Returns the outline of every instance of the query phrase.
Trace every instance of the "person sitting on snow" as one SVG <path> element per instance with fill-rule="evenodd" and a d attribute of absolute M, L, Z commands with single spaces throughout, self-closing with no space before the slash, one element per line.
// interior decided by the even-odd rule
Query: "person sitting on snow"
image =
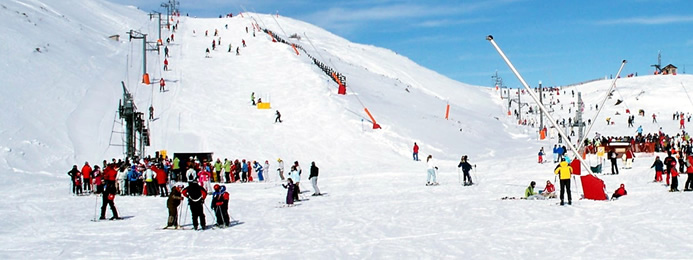
<path fill-rule="evenodd" d="M 524 198 L 530 200 L 546 199 L 543 196 L 539 195 L 535 192 L 534 191 L 535 185 L 536 187 L 536 182 L 532 180 L 530 184 L 525 191 Z"/>
<path fill-rule="evenodd" d="M 539 193 L 546 198 L 555 198 L 557 197 L 555 193 L 555 187 L 548 179 L 544 190 Z"/>
<path fill-rule="evenodd" d="M 612 196 L 611 200 L 614 200 L 619 198 L 619 197 L 627 195 L 627 191 L 625 189 L 624 184 L 621 184 L 619 188 L 616 190 Z"/>

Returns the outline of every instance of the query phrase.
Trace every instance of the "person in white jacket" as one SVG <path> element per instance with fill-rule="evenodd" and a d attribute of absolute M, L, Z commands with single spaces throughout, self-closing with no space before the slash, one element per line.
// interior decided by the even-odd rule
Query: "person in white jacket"
<path fill-rule="evenodd" d="M 284 163 L 282 159 L 280 158 L 277 159 L 278 164 L 277 169 L 278 174 L 281 180 L 281 181 L 285 181 L 284 172 Z"/>
<path fill-rule="evenodd" d="M 428 164 L 427 171 L 427 182 L 426 186 L 438 185 L 437 181 L 436 180 L 436 172 L 438 168 L 435 161 L 432 156 L 433 155 L 428 155 L 427 160 L 427 166 Z"/>
<path fill-rule="evenodd" d="M 116 176 L 117 184 L 117 191 L 118 191 L 120 195 L 126 195 L 126 189 L 125 180 L 127 176 L 127 172 L 128 168 L 124 166 L 120 168 Z"/>

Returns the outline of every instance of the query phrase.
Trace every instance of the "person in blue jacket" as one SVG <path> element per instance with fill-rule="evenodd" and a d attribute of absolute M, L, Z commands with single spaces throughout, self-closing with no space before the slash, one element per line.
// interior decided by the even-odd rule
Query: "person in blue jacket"
<path fill-rule="evenodd" d="M 137 182 L 139 179 L 140 175 L 136 168 L 137 167 L 133 165 L 127 175 L 127 178 L 129 182 L 129 187 L 130 195 L 135 195 L 138 193 L 137 186 Z"/>
<path fill-rule="evenodd" d="M 263 174 L 263 166 L 258 163 L 257 161 L 253 161 L 254 164 L 254 168 L 257 173 L 257 174 L 259 181 L 264 181 Z"/>

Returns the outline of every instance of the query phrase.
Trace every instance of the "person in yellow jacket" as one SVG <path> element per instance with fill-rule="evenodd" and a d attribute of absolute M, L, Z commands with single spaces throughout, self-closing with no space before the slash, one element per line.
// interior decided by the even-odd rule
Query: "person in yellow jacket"
<path fill-rule="evenodd" d="M 572 166 L 571 168 L 566 161 L 562 161 L 559 165 L 554 172 L 555 174 L 559 174 L 560 182 L 560 201 L 561 199 L 560 205 L 564 205 L 564 192 L 568 191 L 567 192 L 568 201 L 568 205 L 571 205 L 572 198 L 570 188 L 570 179 L 573 172 Z"/>

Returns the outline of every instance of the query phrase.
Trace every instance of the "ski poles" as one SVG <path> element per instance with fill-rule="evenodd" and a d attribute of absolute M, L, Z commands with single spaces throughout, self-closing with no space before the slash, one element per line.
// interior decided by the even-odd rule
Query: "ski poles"
<path fill-rule="evenodd" d="M 94 216 L 93 220 L 95 221 L 97 220 L 96 215 L 97 215 L 97 211 L 98 197 L 101 196 L 97 194 L 95 197 L 94 215 Z"/>

